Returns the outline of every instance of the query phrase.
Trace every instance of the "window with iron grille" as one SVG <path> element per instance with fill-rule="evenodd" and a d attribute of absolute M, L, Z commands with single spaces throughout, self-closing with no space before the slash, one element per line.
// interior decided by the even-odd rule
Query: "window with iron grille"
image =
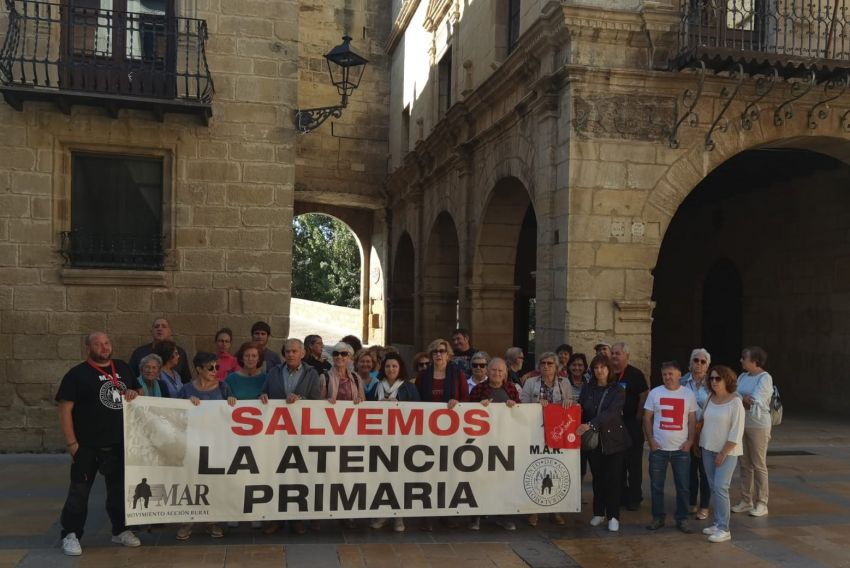
<path fill-rule="evenodd" d="M 76 268 L 101 268 L 151 270 L 163 270 L 164 252 L 162 232 L 164 163 L 162 158 L 156 158 L 74 152 L 71 159 L 71 230 L 63 234 L 63 253 L 69 266 Z"/>
<path fill-rule="evenodd" d="M 515 48 L 519 40 L 520 22 L 520 0 L 508 0 L 507 4 L 508 14 L 508 23 L 507 27 L 508 37 L 507 39 L 508 53 L 511 53 Z"/>

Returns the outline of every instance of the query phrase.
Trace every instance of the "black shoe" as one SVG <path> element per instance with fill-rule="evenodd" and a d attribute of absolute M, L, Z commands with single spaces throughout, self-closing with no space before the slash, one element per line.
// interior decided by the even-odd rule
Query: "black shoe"
<path fill-rule="evenodd" d="M 640 502 L 636 503 L 630 503 L 626 505 L 626 509 L 629 511 L 638 511 L 640 508 Z"/>
<path fill-rule="evenodd" d="M 647 530 L 654 531 L 661 529 L 665 526 L 665 521 L 662 519 L 654 519 L 650 524 L 646 526 Z"/>
<path fill-rule="evenodd" d="M 690 527 L 687 521 L 677 521 L 676 526 L 677 529 L 686 534 L 691 534 L 694 532 L 693 531 Z"/>

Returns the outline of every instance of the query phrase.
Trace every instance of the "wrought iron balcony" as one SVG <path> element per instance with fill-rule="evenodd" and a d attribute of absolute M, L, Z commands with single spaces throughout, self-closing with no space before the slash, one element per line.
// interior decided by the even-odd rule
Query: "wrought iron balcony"
<path fill-rule="evenodd" d="M 211 115 L 211 105 L 214 89 L 205 54 L 206 21 L 173 16 L 173 2 L 154 2 L 153 6 L 163 6 L 144 13 L 104 9 L 99 6 L 112 3 L 99 0 L 5 0 L 8 11 L 8 29 L 0 54 L 0 88 L 7 103 L 20 111 L 25 100 L 54 101 L 66 113 L 73 103 L 105 107 L 114 117 L 121 108 L 152 110 L 161 118 L 165 112 L 197 114 L 206 122 Z M 132 5 L 146 6 L 143 1 Z"/>
<path fill-rule="evenodd" d="M 740 63 L 748 74 L 761 73 L 770 68 L 776 69 L 782 77 L 792 76 L 804 70 L 815 70 L 820 80 L 850 68 L 850 0 L 680 0 L 679 50 L 673 64 L 678 69 L 700 62 L 716 70 L 725 70 Z"/>
<path fill-rule="evenodd" d="M 68 266 L 75 268 L 96 268 L 146 270 L 163 270 L 165 257 L 162 238 L 157 236 L 116 234 L 117 235 L 101 235 L 77 231 L 61 232 L 62 244 L 61 252 Z"/>

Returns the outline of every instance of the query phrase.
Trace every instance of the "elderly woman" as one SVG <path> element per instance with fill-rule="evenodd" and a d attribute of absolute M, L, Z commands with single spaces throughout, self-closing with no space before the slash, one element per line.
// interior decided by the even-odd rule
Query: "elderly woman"
<path fill-rule="evenodd" d="M 158 355 L 151 353 L 142 358 L 139 365 L 142 374 L 138 377 L 138 382 L 141 386 L 143 395 L 146 396 L 170 398 L 169 392 L 167 386 L 160 377 L 162 365 L 162 360 Z"/>
<path fill-rule="evenodd" d="M 688 388 L 694 393 L 698 406 L 696 417 L 698 425 L 702 419 L 702 414 L 709 397 L 708 383 L 707 379 L 709 366 L 711 361 L 710 354 L 703 348 L 696 348 L 691 353 L 688 373 L 681 378 L 681 386 Z M 698 445 L 694 444 L 690 464 L 690 513 L 696 513 L 696 518 L 702 520 L 707 519 L 709 514 L 709 503 L 711 492 Z M 697 508 L 697 500 L 699 496 L 699 508 Z"/>
<path fill-rule="evenodd" d="M 246 342 L 241 345 L 235 357 L 238 363 L 239 369 L 228 374 L 225 381 L 233 394 L 238 400 L 253 400 L 260 397 L 267 374 L 263 372 L 264 348 L 257 342 Z"/>
<path fill-rule="evenodd" d="M 582 410 L 582 419 L 584 423 L 578 427 L 577 434 L 581 436 L 591 429 L 599 433 L 599 442 L 596 448 L 588 452 L 588 459 L 593 479 L 593 516 L 590 522 L 591 526 L 600 526 L 608 517 L 608 530 L 614 532 L 619 531 L 619 511 L 621 502 L 622 474 L 625 463 L 626 450 L 630 447 L 631 443 L 622 418 L 622 410 L 625 399 L 625 391 L 618 385 L 610 359 L 602 355 L 597 355 L 591 362 L 591 370 L 595 379 L 583 388 L 579 400 Z"/>
<path fill-rule="evenodd" d="M 219 369 L 217 372 L 217 378 L 221 381 L 225 380 L 228 375 L 233 372 L 239 370 L 240 367 L 236 357 L 230 353 L 233 334 L 230 328 L 225 327 L 216 332 L 215 339 Z"/>
<path fill-rule="evenodd" d="M 165 340 L 154 344 L 153 353 L 159 356 L 162 362 L 160 378 L 167 387 L 169 398 L 177 398 L 185 380 L 190 380 L 192 377 L 181 377 L 180 373 L 177 371 L 177 367 L 180 363 L 180 354 L 176 344 L 170 340 Z"/>
<path fill-rule="evenodd" d="M 487 379 L 487 368 L 490 358 L 489 354 L 483 351 L 478 351 L 471 356 L 470 361 L 471 376 L 467 380 L 468 389 L 471 392 L 474 387 Z"/>
<path fill-rule="evenodd" d="M 365 396 L 364 400 L 373 401 L 377 400 L 377 389 L 379 381 L 376 376 L 378 365 L 374 349 L 362 349 L 355 354 L 354 359 L 354 368 L 357 375 L 363 388 Z"/>
<path fill-rule="evenodd" d="M 567 378 L 557 376 L 558 356 L 555 352 L 545 352 L 540 356 L 537 367 L 539 375 L 529 377 L 522 388 L 519 400 L 523 403 L 538 403 L 545 407 L 549 404 L 559 404 L 567 408 L 572 406 L 574 399 L 573 390 Z M 554 513 L 552 517 L 553 523 L 560 526 L 565 524 L 564 518 L 558 513 Z M 528 524 L 533 527 L 538 525 L 538 514 L 531 514 L 527 520 Z"/>
<path fill-rule="evenodd" d="M 503 403 L 508 407 L 513 407 L 520 401 L 519 392 L 514 384 L 508 380 L 508 368 L 506 362 L 502 359 L 497 357 L 491 359 L 487 368 L 487 380 L 480 383 L 473 389 L 469 396 L 469 402 L 478 402 L 487 407 L 491 403 Z M 506 530 L 511 531 L 515 530 L 516 526 L 509 516 L 505 516 L 496 522 Z M 479 530 L 480 517 L 473 517 L 470 529 Z"/>
<path fill-rule="evenodd" d="M 703 462 L 714 500 L 715 512 L 713 525 L 703 530 L 710 542 L 723 542 L 731 539 L 729 528 L 730 510 L 729 488 L 738 458 L 742 453 L 742 441 L 744 433 L 745 411 L 741 399 L 735 394 L 737 380 L 733 371 L 727 367 L 719 365 L 711 369 L 709 374 L 710 396 L 702 413 L 704 425 L 700 434 L 699 444 L 702 449 Z"/>
<path fill-rule="evenodd" d="M 521 375 L 525 357 L 522 349 L 518 347 L 511 347 L 506 350 L 504 360 L 508 368 L 508 379 L 515 384 L 520 385 L 521 383 Z"/>
<path fill-rule="evenodd" d="M 419 352 L 414 355 L 413 361 L 413 375 L 411 381 L 415 384 L 417 375 L 428 368 L 431 364 L 431 360 L 429 354 L 425 352 Z"/>
<path fill-rule="evenodd" d="M 746 418 L 742 445 L 743 451 L 740 461 L 741 493 L 741 501 L 731 509 L 734 513 L 749 512 L 750 516 L 760 517 L 768 514 L 768 472 L 766 460 L 772 425 L 770 413 L 770 402 L 773 392 L 773 381 L 771 375 L 763 369 L 767 359 L 767 353 L 760 347 L 749 347 L 742 350 L 741 363 L 744 372 L 737 378 L 737 391 L 741 397 L 746 414 Z"/>
<path fill-rule="evenodd" d="M 325 396 L 329 402 L 333 404 L 338 400 L 351 401 L 356 404 L 365 400 L 365 394 L 362 382 L 356 374 L 350 370 L 349 363 L 354 352 L 352 347 L 346 343 L 340 342 L 333 347 L 332 354 L 333 366 L 328 372 L 328 378 Z"/>
<path fill-rule="evenodd" d="M 459 402 L 467 402 L 469 392 L 466 377 L 460 368 L 450 361 L 452 349 L 448 341 L 441 339 L 433 340 L 428 348 L 431 358 L 431 365 L 418 374 L 417 382 L 420 398 L 423 402 L 440 402 L 448 404 L 448 408 L 452 408 Z"/>
<path fill-rule="evenodd" d="M 236 400 L 226 383 L 217 381 L 216 372 L 218 370 L 217 355 L 206 352 L 199 352 L 194 357 L 193 364 L 195 368 L 196 378 L 183 386 L 179 393 L 178 398 L 189 399 L 193 405 L 198 406 L 202 401 L 226 400 L 230 406 L 236 405 Z M 176 536 L 177 540 L 188 540 L 192 533 L 193 523 L 185 523 L 179 528 Z M 212 538 L 223 538 L 223 531 L 217 523 L 208 523 L 206 527 Z"/>

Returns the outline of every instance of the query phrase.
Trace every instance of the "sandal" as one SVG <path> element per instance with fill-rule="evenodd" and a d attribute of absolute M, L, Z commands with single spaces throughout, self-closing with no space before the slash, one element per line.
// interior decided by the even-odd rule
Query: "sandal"
<path fill-rule="evenodd" d="M 698 513 L 696 515 L 696 519 L 703 520 L 707 519 L 709 515 L 709 509 L 700 509 Z"/>

